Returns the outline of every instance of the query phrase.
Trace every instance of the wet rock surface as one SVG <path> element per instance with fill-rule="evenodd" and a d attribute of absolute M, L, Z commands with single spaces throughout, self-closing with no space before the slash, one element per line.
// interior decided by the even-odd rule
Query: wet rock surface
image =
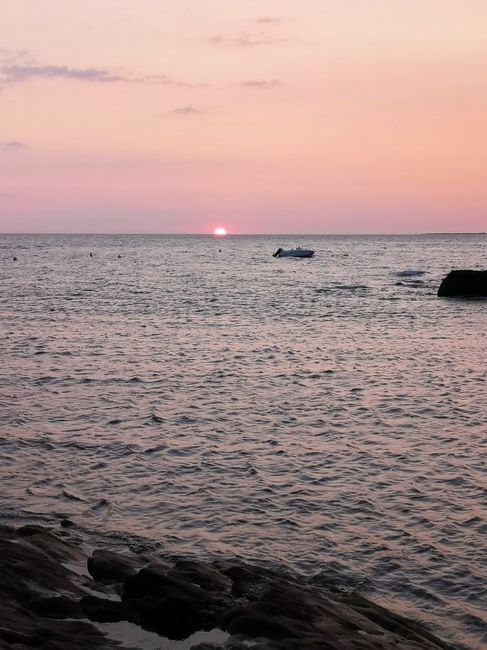
<path fill-rule="evenodd" d="M 474 270 L 452 270 L 442 281 L 438 290 L 438 296 L 443 297 L 487 297 L 487 270 L 480 271 Z"/>
<path fill-rule="evenodd" d="M 76 650 L 120 647 L 118 642 L 105 636 L 96 624 L 128 621 L 158 634 L 168 639 L 186 639 L 196 632 L 220 629 L 229 634 L 223 643 L 204 642 L 193 645 L 191 650 L 242 650 L 251 646 L 255 650 L 445 650 L 451 647 L 417 625 L 356 595 L 340 596 L 287 573 L 230 561 L 201 562 L 183 559 L 169 565 L 154 557 L 100 550 L 89 554 L 76 546 L 64 530 L 54 533 L 40 527 L 25 527 L 16 531 L 0 527 L 0 558 L 2 579 L 0 583 L 0 649 Z M 127 640 L 123 647 L 144 648 Z"/>

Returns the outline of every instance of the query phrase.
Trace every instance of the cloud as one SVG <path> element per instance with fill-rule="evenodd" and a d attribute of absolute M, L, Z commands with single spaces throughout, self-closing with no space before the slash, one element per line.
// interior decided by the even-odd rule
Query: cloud
<path fill-rule="evenodd" d="M 283 85 L 280 80 L 275 79 L 273 80 L 249 80 L 241 82 L 240 86 L 241 85 L 245 87 L 260 89 L 266 90 L 274 88 Z"/>
<path fill-rule="evenodd" d="M 205 88 L 209 87 L 209 84 L 203 83 L 194 83 L 176 80 L 166 75 L 150 75 L 133 80 L 135 81 L 159 83 L 163 85 L 167 85 L 183 87 L 190 88 Z"/>
<path fill-rule="evenodd" d="M 203 113 L 203 111 L 194 107 L 190 105 L 185 105 L 187 106 L 181 106 L 169 111 L 170 114 L 177 115 L 190 115 L 199 114 Z"/>
<path fill-rule="evenodd" d="M 5 149 L 16 149 L 25 148 L 26 146 L 25 144 L 19 141 L 0 141 L 0 148 Z"/>
<path fill-rule="evenodd" d="M 31 56 L 28 51 L 24 50 L 15 50 L 13 51 L 2 48 L 0 48 L 0 59 L 1 65 L 28 64 L 34 62 Z"/>
<path fill-rule="evenodd" d="M 116 73 L 105 68 L 88 67 L 84 68 L 62 65 L 42 64 L 34 60 L 27 51 L 21 50 L 12 52 L 0 48 L 0 83 L 9 84 L 19 83 L 37 79 L 67 79 L 79 81 L 104 84 L 117 82 L 134 83 L 156 83 L 191 88 L 208 87 L 203 83 L 193 83 L 175 80 L 165 74 L 142 76 L 136 76 Z"/>
<path fill-rule="evenodd" d="M 256 19 L 256 23 L 261 24 L 271 25 L 276 24 L 281 24 L 287 21 L 287 19 L 283 17 L 278 16 L 278 17 L 263 16 Z"/>
<path fill-rule="evenodd" d="M 42 65 L 34 63 L 28 64 L 20 64 L 15 63 L 0 65 L 0 81 L 4 83 L 13 83 L 26 81 L 37 78 L 60 78 L 99 83 L 107 83 L 121 81 L 129 81 L 129 78 L 114 74 L 102 68 L 73 68 L 62 65 Z"/>
<path fill-rule="evenodd" d="M 216 45 L 223 45 L 241 47 L 252 47 L 269 45 L 285 41 L 285 39 L 267 35 L 263 32 L 251 33 L 244 32 L 235 37 L 230 38 L 221 36 L 215 36 L 210 38 L 210 41 Z"/>

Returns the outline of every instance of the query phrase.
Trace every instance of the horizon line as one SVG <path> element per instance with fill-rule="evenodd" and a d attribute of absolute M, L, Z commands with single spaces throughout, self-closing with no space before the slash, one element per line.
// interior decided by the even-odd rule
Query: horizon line
<path fill-rule="evenodd" d="M 291 237 L 295 236 L 304 237 L 367 236 L 418 236 L 441 235 L 487 235 L 486 231 L 436 231 L 414 232 L 385 232 L 369 233 L 365 232 L 347 233 L 340 232 L 326 233 L 301 233 L 297 232 L 291 233 L 227 233 L 224 235 L 216 235 L 211 232 L 206 233 L 194 232 L 102 232 L 74 232 L 52 231 L 26 232 L 13 232 L 0 232 L 0 236 L 36 236 L 40 235 L 79 236 L 191 236 L 210 237 L 221 240 L 230 237 L 243 237 L 247 236 L 260 237 Z"/>

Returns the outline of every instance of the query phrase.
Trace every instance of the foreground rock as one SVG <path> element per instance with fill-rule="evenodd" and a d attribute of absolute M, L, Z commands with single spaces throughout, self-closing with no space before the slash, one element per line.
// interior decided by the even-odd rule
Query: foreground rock
<path fill-rule="evenodd" d="M 83 560 L 83 554 L 74 547 L 66 544 L 56 537 L 37 527 L 30 529 L 22 529 L 16 534 L 5 528 L 0 529 L 0 563 L 1 569 L 0 592 L 0 648 L 37 648 L 53 650 L 78 650 L 117 647 L 108 642 L 100 632 L 89 623 L 76 621 L 64 621 L 63 618 L 83 618 L 79 603 L 85 593 L 76 573 L 69 569 L 65 564 L 78 563 Z"/>
<path fill-rule="evenodd" d="M 487 270 L 482 271 L 468 270 L 452 270 L 442 281 L 438 290 L 438 296 L 443 297 L 487 297 Z"/>
<path fill-rule="evenodd" d="M 2 579 L 0 583 L 0 649 L 81 650 L 95 648 L 107 649 L 118 647 L 117 642 L 104 636 L 102 623 L 126 621 L 171 639 L 186 639 L 197 631 L 219 629 L 227 633 L 226 641 L 220 643 L 206 642 L 192 645 L 193 650 L 245 650 L 250 646 L 256 650 L 446 650 L 449 646 L 414 623 L 355 595 L 339 598 L 301 578 L 288 574 L 231 561 L 199 562 L 186 560 L 168 564 L 156 558 L 104 550 L 96 551 L 89 557 L 68 540 L 69 533 L 61 532 L 65 539 L 41 527 L 25 527 L 16 531 L 0 527 L 0 557 Z M 122 647 L 143 648 L 143 644 L 128 642 Z"/>

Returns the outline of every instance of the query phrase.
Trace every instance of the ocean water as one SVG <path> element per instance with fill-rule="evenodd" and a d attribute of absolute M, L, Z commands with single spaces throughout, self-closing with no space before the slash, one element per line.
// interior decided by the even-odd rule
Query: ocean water
<path fill-rule="evenodd" d="M 486 268 L 487 235 L 387 236 L 230 236 L 223 239 L 199 236 L 4 236 L 0 236 L 0 463 L 0 515 L 3 521 L 72 519 L 78 529 L 145 544 L 165 554 L 211 558 L 221 554 L 288 568 L 362 593 L 424 623 L 460 647 L 483 649 L 487 643 L 487 435 L 486 364 L 487 300 L 437 299 L 438 282 L 452 268 Z M 274 250 L 298 244 L 316 249 L 315 259 L 273 259 Z"/>

